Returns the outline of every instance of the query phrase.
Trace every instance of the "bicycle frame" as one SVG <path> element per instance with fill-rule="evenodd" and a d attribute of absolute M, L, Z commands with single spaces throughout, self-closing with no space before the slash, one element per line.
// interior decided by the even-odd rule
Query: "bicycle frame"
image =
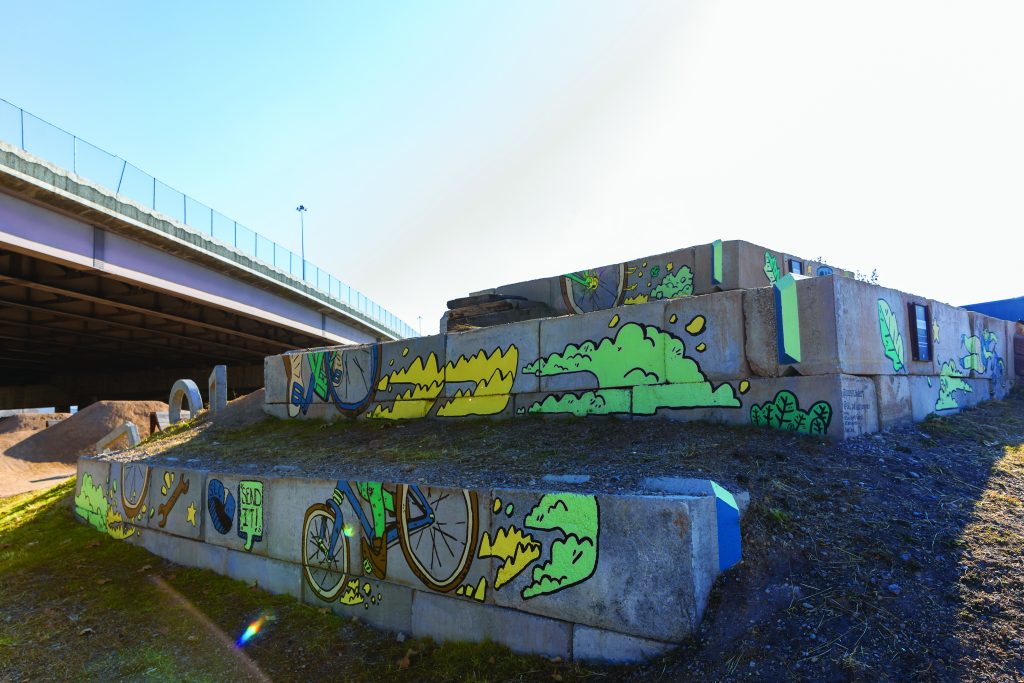
<path fill-rule="evenodd" d="M 348 481 L 339 480 L 335 489 L 335 494 L 340 494 L 342 501 L 347 497 L 367 539 L 372 542 L 376 537 L 372 524 L 359 503 L 359 494 L 353 489 Z M 409 531 L 414 531 L 433 524 L 434 518 L 434 512 L 428 501 L 417 485 L 410 485 L 408 490 L 425 512 L 423 516 L 410 521 L 409 526 Z M 344 526 L 344 515 L 338 500 L 339 496 L 334 495 L 325 502 L 335 513 L 335 522 L 327 550 L 327 556 L 333 555 L 338 537 Z M 398 531 L 396 522 L 391 522 L 386 525 L 386 546 L 390 547 L 398 542 Z"/>

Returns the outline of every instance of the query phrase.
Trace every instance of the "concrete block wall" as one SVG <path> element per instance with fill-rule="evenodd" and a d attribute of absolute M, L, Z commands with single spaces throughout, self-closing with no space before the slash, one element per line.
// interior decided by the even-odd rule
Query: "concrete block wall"
<path fill-rule="evenodd" d="M 663 479 L 648 487 L 660 494 L 631 496 L 516 490 L 471 490 L 441 486 L 263 476 L 160 467 L 81 458 L 74 510 L 82 521 L 115 538 L 135 543 L 180 564 L 205 568 L 356 617 L 376 627 L 444 640 L 495 640 L 521 652 L 590 660 L 635 661 L 664 652 L 693 633 L 703 616 L 715 577 L 740 560 L 739 509 L 732 494 L 711 481 Z"/>
<path fill-rule="evenodd" d="M 614 307 L 723 291 L 763 287 L 792 272 L 811 277 L 833 274 L 852 277 L 852 273 L 826 264 L 771 250 L 740 240 L 720 241 L 552 277 L 501 286 L 472 294 L 491 294 L 520 297 L 545 304 L 561 314 L 585 313 Z"/>
<path fill-rule="evenodd" d="M 937 413 L 946 414 L 1007 393 L 1015 376 L 1015 325 L 925 298 L 842 277 L 797 278 L 787 274 L 774 286 L 679 298 L 362 347 L 334 347 L 270 357 L 265 363 L 266 412 L 281 417 L 390 419 L 480 417 L 506 418 L 533 415 L 615 415 L 640 419 L 707 420 L 733 424 L 754 424 L 844 439 Z M 915 360 L 910 304 L 927 305 L 929 358 Z"/>

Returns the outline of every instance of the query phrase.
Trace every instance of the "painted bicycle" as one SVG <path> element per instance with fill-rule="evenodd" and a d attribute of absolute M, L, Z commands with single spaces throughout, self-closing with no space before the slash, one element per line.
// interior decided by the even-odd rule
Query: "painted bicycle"
<path fill-rule="evenodd" d="M 387 575 L 387 550 L 395 545 L 399 545 L 408 567 L 425 586 L 439 592 L 448 592 L 460 585 L 468 572 L 476 550 L 479 522 L 477 493 L 465 490 L 438 489 L 413 485 L 398 485 L 392 493 L 377 482 L 355 482 L 355 487 L 347 481 L 339 481 L 330 499 L 307 508 L 303 521 L 302 552 L 304 576 L 308 585 L 322 600 L 329 601 L 337 597 L 352 572 L 350 542 L 358 529 L 345 521 L 345 511 L 350 511 L 361 529 L 362 573 L 384 579 Z"/>

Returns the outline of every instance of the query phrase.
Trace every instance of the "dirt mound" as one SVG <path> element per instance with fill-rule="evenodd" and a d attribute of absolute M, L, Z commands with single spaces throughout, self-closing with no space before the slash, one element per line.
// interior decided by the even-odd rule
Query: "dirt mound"
<path fill-rule="evenodd" d="M 31 431 L 45 429 L 48 421 L 63 419 L 70 417 L 71 413 L 20 413 L 0 419 L 0 434 L 6 434 L 14 432 Z"/>
<path fill-rule="evenodd" d="M 237 399 L 230 401 L 225 409 L 216 419 L 213 424 L 215 429 L 237 429 L 259 421 L 267 417 L 263 410 L 265 390 L 261 388 Z"/>
<path fill-rule="evenodd" d="M 154 411 L 168 411 L 168 404 L 158 401 L 101 401 L 88 406 L 60 423 L 31 435 L 8 448 L 5 455 L 32 462 L 51 462 L 74 463 L 79 456 L 94 453 L 96 442 L 126 421 L 132 422 L 138 427 L 140 438 L 146 438 L 150 432 L 150 414 Z"/>

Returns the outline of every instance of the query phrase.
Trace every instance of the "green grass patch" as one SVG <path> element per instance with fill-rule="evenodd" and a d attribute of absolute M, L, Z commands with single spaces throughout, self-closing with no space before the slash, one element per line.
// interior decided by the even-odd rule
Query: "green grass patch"
<path fill-rule="evenodd" d="M 135 681 L 199 681 L 254 680 L 257 669 L 274 681 L 342 680 L 363 681 L 482 681 L 581 680 L 594 674 L 578 665 L 514 655 L 506 648 L 492 643 L 439 645 L 419 638 L 403 642 L 287 596 L 275 596 L 209 571 L 181 567 L 165 561 L 128 542 L 114 540 L 74 520 L 70 503 L 75 484 L 73 480 L 52 489 L 0 500 L 0 681 L 130 680 Z M 241 651 L 231 644 L 250 622 L 263 613 L 274 615 L 265 630 Z"/>

